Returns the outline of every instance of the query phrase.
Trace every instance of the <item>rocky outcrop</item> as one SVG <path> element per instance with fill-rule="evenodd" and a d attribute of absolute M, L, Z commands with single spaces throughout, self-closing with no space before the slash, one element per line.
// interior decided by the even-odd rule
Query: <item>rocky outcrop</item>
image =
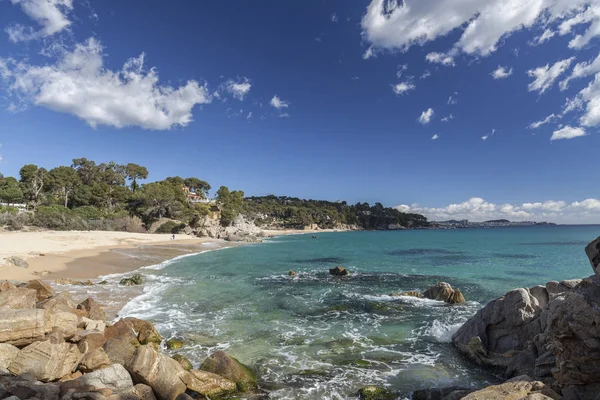
<path fill-rule="evenodd" d="M 238 390 L 242 392 L 249 391 L 257 388 L 257 380 L 254 371 L 240 362 L 236 359 L 228 355 L 222 351 L 217 351 L 205 360 L 200 369 L 215 374 L 219 375 L 232 381 L 236 384 Z"/>
<path fill-rule="evenodd" d="M 498 368 L 507 377 L 527 375 L 534 379 L 552 383 L 553 387 L 559 389 L 566 399 L 594 399 L 600 388 L 600 279 L 596 274 L 588 278 L 557 282 L 549 282 L 544 286 L 516 289 L 489 303 L 459 329 L 452 338 L 454 345 L 464 354 L 477 363 Z M 586 248 L 592 267 L 596 268 L 598 238 Z"/>
<path fill-rule="evenodd" d="M 585 249 L 586 254 L 591 264 L 593 270 L 596 276 L 600 278 L 600 237 L 599 237 L 588 244 Z"/>
<path fill-rule="evenodd" d="M 228 379 L 212 373 L 204 371 L 193 370 L 190 371 L 191 379 L 187 380 L 187 385 L 188 389 L 194 391 L 210 398 L 214 396 L 221 396 L 232 393 L 236 391 L 236 383 Z"/>
<path fill-rule="evenodd" d="M 44 382 L 56 380 L 72 372 L 79 363 L 83 355 L 79 351 L 76 345 L 65 343 L 56 344 L 49 340 L 33 343 L 19 351 L 16 357 L 9 366 L 8 370 L 15 375 L 29 374 L 37 380 Z"/>
<path fill-rule="evenodd" d="M 137 339 L 141 345 L 151 345 L 156 348 L 160 345 L 163 339 L 159 332 L 156 329 L 153 324 L 146 321 L 135 318 L 129 318 L 122 319 L 124 322 L 130 326 L 135 333 L 137 333 Z"/>
<path fill-rule="evenodd" d="M 45 334 L 51 330 L 46 327 L 45 311 L 38 309 L 25 309 L 21 310 L 7 309 L 0 309 L 0 343 L 6 343 L 18 346 L 24 346 L 43 339 Z"/>
<path fill-rule="evenodd" d="M 505 400 L 509 399 L 532 400 L 560 400 L 561 396 L 543 383 L 539 381 L 533 381 L 529 376 L 519 376 L 499 385 L 490 386 L 478 391 L 469 394 L 461 398 L 464 400 Z"/>
<path fill-rule="evenodd" d="M 37 301 L 43 301 L 53 297 L 55 293 L 54 289 L 47 284 L 39 280 L 33 280 L 29 282 L 23 287 L 35 290 L 37 294 Z"/>
<path fill-rule="evenodd" d="M 15 309 L 24 309 L 35 308 L 37 300 L 37 294 L 34 289 L 30 289 L 23 287 L 19 287 L 5 291 L 0 292 L 0 309 L 4 308 Z"/>
<path fill-rule="evenodd" d="M 443 301 L 450 304 L 460 304 L 465 302 L 465 299 L 461 292 L 457 289 L 453 289 L 451 285 L 445 282 L 440 282 L 426 290 L 423 294 L 424 297 L 429 299 Z"/>
<path fill-rule="evenodd" d="M 106 321 L 106 315 L 103 309 L 100 304 L 93 299 L 89 298 L 77 305 L 77 309 L 84 311 L 86 313 L 86 317 L 92 320 Z"/>
<path fill-rule="evenodd" d="M 329 271 L 330 275 L 335 276 L 347 276 L 350 274 L 348 270 L 341 266 L 337 266 L 337 267 L 329 269 Z"/>
<path fill-rule="evenodd" d="M 141 275 L 139 274 L 134 274 L 133 276 L 126 278 L 121 279 L 119 283 L 120 285 L 129 286 L 141 285 L 143 283 L 143 279 Z"/>

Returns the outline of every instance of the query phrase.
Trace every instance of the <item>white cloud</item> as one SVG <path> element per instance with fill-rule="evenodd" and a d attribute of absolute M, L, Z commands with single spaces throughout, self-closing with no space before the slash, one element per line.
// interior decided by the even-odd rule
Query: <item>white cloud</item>
<path fill-rule="evenodd" d="M 600 125 L 600 73 L 597 73 L 593 81 L 590 82 L 588 86 L 581 91 L 578 96 L 581 103 L 585 103 L 585 110 L 580 119 L 580 123 L 585 126 L 590 127 Z"/>
<path fill-rule="evenodd" d="M 505 79 L 513 74 L 513 70 L 514 69 L 501 66 L 497 66 L 499 67 L 490 74 L 495 80 L 501 79 Z"/>
<path fill-rule="evenodd" d="M 496 133 L 496 129 L 492 129 L 491 133 L 485 135 L 480 138 L 485 141 L 490 138 Z"/>
<path fill-rule="evenodd" d="M 543 125 L 554 122 L 557 119 L 561 118 L 561 116 L 556 116 L 555 114 L 551 114 L 544 119 L 539 121 L 537 121 L 529 125 L 528 129 L 536 129 Z"/>
<path fill-rule="evenodd" d="M 561 90 L 566 90 L 571 80 L 586 77 L 600 72 L 600 53 L 595 59 L 590 61 L 577 63 L 574 67 L 570 76 L 566 79 L 560 82 L 560 86 Z"/>
<path fill-rule="evenodd" d="M 462 203 L 448 205 L 444 207 L 424 207 L 417 204 L 396 206 L 401 212 L 413 212 L 423 214 L 431 221 L 458 220 L 466 219 L 479 222 L 496 219 L 508 219 L 512 221 L 544 221 L 560 223 L 600 223 L 600 199 L 588 199 L 570 203 L 552 200 L 541 202 L 514 204 L 495 204 L 478 197 L 474 197 Z"/>
<path fill-rule="evenodd" d="M 425 125 L 430 123 L 434 115 L 434 110 L 431 108 L 427 109 L 429 110 L 423 111 L 418 120 L 421 124 Z"/>
<path fill-rule="evenodd" d="M 447 101 L 447 104 L 450 105 L 455 105 L 459 102 L 451 95 Z M 456 92 L 455 94 L 457 94 Z"/>
<path fill-rule="evenodd" d="M 439 135 L 438 134 L 434 134 L 431 139 L 434 140 L 435 140 L 439 139 Z"/>
<path fill-rule="evenodd" d="M 408 65 L 406 64 L 402 64 L 398 65 L 398 66 L 396 75 L 398 79 L 400 79 L 405 71 L 408 69 Z"/>
<path fill-rule="evenodd" d="M 225 84 L 225 88 L 232 96 L 238 100 L 243 101 L 245 97 L 250 91 L 252 86 L 248 78 L 244 78 L 239 81 L 228 80 Z"/>
<path fill-rule="evenodd" d="M 279 109 L 288 108 L 289 106 L 289 102 L 281 100 L 277 95 L 274 95 L 270 102 L 271 106 L 279 110 Z"/>
<path fill-rule="evenodd" d="M 409 82 L 401 82 L 397 84 L 392 86 L 393 90 L 396 95 L 403 95 L 410 91 L 415 89 L 416 87 L 415 85 Z"/>
<path fill-rule="evenodd" d="M 426 59 L 429 63 L 433 63 L 440 64 L 446 66 L 455 66 L 454 58 L 452 56 L 445 54 L 437 52 L 431 52 L 426 55 Z"/>
<path fill-rule="evenodd" d="M 334 13 L 336 12 L 332 13 L 331 17 L 331 21 L 335 23 L 337 23 L 339 19 L 336 13 Z"/>
<path fill-rule="evenodd" d="M 366 60 L 367 59 L 374 58 L 377 56 L 375 48 L 374 48 L 371 46 L 364 52 L 362 58 Z"/>
<path fill-rule="evenodd" d="M 10 0 L 13 5 L 19 5 L 24 13 L 34 20 L 41 26 L 41 30 L 35 31 L 31 28 L 18 24 L 10 26 L 6 30 L 12 42 L 16 42 L 30 40 L 53 35 L 67 28 L 71 23 L 66 15 L 73 9 L 72 0 Z"/>
<path fill-rule="evenodd" d="M 572 139 L 577 137 L 586 136 L 586 133 L 584 129 L 580 127 L 566 126 L 553 132 L 551 137 L 551 141 L 563 139 Z"/>
<path fill-rule="evenodd" d="M 286 118 L 290 117 L 290 114 L 286 112 L 279 114 L 279 117 L 282 118 Z"/>
<path fill-rule="evenodd" d="M 425 70 L 421 76 L 420 75 L 420 79 L 425 79 L 431 76 L 431 72 L 429 70 Z"/>
<path fill-rule="evenodd" d="M 247 114 L 246 119 L 249 120 L 252 118 L 253 118 L 253 112 L 251 111 Z"/>
<path fill-rule="evenodd" d="M 542 35 L 535 37 L 534 40 L 533 45 L 540 45 L 548 41 L 556 35 L 556 32 L 550 29 L 546 29 L 542 34 Z"/>
<path fill-rule="evenodd" d="M 486 56 L 495 51 L 501 42 L 513 33 L 523 29 L 529 29 L 540 24 L 545 27 L 567 18 L 580 18 L 571 22 L 567 30 L 576 25 L 592 22 L 581 38 L 577 37 L 573 47 L 582 45 L 600 34 L 595 25 L 600 19 L 599 15 L 588 10 L 598 6 L 598 0 L 449 0 L 445 1 L 433 0 L 372 0 L 361 22 L 364 38 L 373 46 L 380 48 L 406 50 L 412 46 L 421 45 L 447 35 L 454 30 L 461 32 L 461 36 L 452 48 L 470 54 Z"/>
<path fill-rule="evenodd" d="M 442 118 L 441 121 L 444 122 L 448 122 L 454 119 L 454 115 L 452 113 L 447 116 Z"/>
<path fill-rule="evenodd" d="M 562 60 L 557 62 L 551 66 L 548 64 L 528 71 L 527 74 L 531 77 L 536 79 L 528 85 L 528 91 L 538 91 L 540 94 L 552 87 L 557 78 L 567 70 L 575 58 L 571 56 L 571 58 Z"/>
<path fill-rule="evenodd" d="M 3 64 L 11 66 L 4 77 L 13 96 L 43 107 L 77 116 L 92 126 L 105 125 L 121 128 L 127 126 L 138 126 L 145 129 L 160 130 L 170 129 L 175 126 L 187 126 L 192 120 L 192 110 L 195 105 L 210 103 L 211 97 L 206 86 L 192 80 L 177 88 L 159 84 L 158 72 L 153 68 L 146 70 L 144 66 L 144 54 L 128 60 L 120 71 L 113 71 L 105 67 L 103 63 L 104 54 L 102 45 L 96 39 L 90 38 L 86 42 L 77 44 L 73 51 L 64 51 L 56 63 L 42 66 L 35 66 L 20 62 L 3 60 Z"/>

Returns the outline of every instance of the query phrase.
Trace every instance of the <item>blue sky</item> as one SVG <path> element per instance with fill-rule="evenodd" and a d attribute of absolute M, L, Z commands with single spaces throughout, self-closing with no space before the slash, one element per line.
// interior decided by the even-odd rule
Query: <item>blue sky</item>
<path fill-rule="evenodd" d="M 319 199 L 376 202 L 424 213 L 432 218 L 473 218 L 546 219 L 561 222 L 600 222 L 600 199 L 592 177 L 600 144 L 600 45 L 600 2 L 596 0 L 406 0 L 404 4 L 391 1 L 271 1 L 197 2 L 135 1 L 0 0 L 0 172 L 15 176 L 22 164 L 33 163 L 49 168 L 82 156 L 98 161 L 135 162 L 149 167 L 152 181 L 175 175 L 200 177 L 214 185 L 244 190 L 247 195 L 277 194 Z"/>

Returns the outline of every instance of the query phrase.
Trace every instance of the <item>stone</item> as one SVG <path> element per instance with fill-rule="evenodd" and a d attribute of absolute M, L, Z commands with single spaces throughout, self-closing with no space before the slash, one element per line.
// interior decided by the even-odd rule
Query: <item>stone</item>
<path fill-rule="evenodd" d="M 288 274 L 290 277 L 294 277 L 298 275 L 297 274 L 296 271 L 292 270 L 290 270 Z"/>
<path fill-rule="evenodd" d="M 560 400 L 561 396 L 539 381 L 533 381 L 529 376 L 519 376 L 499 385 L 490 386 L 478 391 L 469 394 L 462 399 L 465 400 L 504 400 L 508 399 L 531 400 Z"/>
<path fill-rule="evenodd" d="M 34 378 L 43 382 L 47 382 L 59 379 L 72 372 L 79 363 L 83 355 L 79 351 L 76 345 L 66 343 L 54 344 L 47 340 L 33 343 L 21 350 L 8 368 L 10 372 L 16 375 L 31 374 Z"/>
<path fill-rule="evenodd" d="M 243 392 L 253 390 L 257 388 L 257 379 L 254 371 L 240 362 L 236 359 L 228 355 L 222 351 L 217 351 L 204 361 L 200 369 L 209 372 L 216 374 L 235 382 L 239 391 Z"/>
<path fill-rule="evenodd" d="M 393 400 L 397 398 L 397 395 L 384 388 L 377 386 L 367 386 L 362 388 L 358 392 L 359 396 L 361 400 Z"/>
<path fill-rule="evenodd" d="M 424 298 L 424 297 L 420 292 L 416 291 L 407 291 L 405 292 L 393 293 L 389 295 L 393 297 L 399 297 L 404 296 L 420 298 Z"/>
<path fill-rule="evenodd" d="M 132 358 L 133 358 L 137 348 L 139 347 L 139 342 L 135 338 L 132 340 L 118 338 L 108 340 L 104 343 L 103 348 L 111 363 L 117 363 L 125 366 L 130 363 Z"/>
<path fill-rule="evenodd" d="M 141 275 L 139 274 L 134 274 L 133 276 L 126 278 L 120 279 L 122 280 L 118 283 L 121 285 L 130 286 L 140 285 L 143 283 L 143 279 Z"/>
<path fill-rule="evenodd" d="M 58 400 L 60 391 L 59 386 L 55 384 L 42 384 L 42 383 L 27 379 L 23 379 L 18 377 L 7 384 L 7 392 L 22 399 Z"/>
<path fill-rule="evenodd" d="M 6 280 L 2 280 L 4 281 L 0 281 L 0 292 L 3 292 L 8 290 L 15 289 L 17 286 L 10 282 Z"/>
<path fill-rule="evenodd" d="M 106 321 L 106 315 L 104 310 L 101 305 L 91 298 L 89 298 L 77 305 L 77 308 L 86 312 L 88 318 L 92 320 L 102 321 Z"/>
<path fill-rule="evenodd" d="M 585 249 L 586 254 L 589 260 L 593 270 L 596 276 L 600 278 L 600 237 L 599 237 L 588 244 Z"/>
<path fill-rule="evenodd" d="M 39 280 L 33 280 L 28 282 L 25 286 L 27 288 L 36 290 L 37 294 L 37 301 L 42 301 L 54 297 L 55 293 L 54 289 L 47 284 Z"/>
<path fill-rule="evenodd" d="M 12 257 L 5 258 L 5 260 L 9 265 L 13 265 L 17 267 L 24 268 L 28 268 L 29 264 L 22 258 L 14 256 L 10 256 Z"/>
<path fill-rule="evenodd" d="M 94 349 L 103 347 L 106 342 L 106 338 L 105 338 L 103 333 L 97 332 L 88 332 L 80 331 L 70 341 L 77 342 L 80 352 L 85 353 Z"/>
<path fill-rule="evenodd" d="M 461 292 L 458 290 L 453 289 L 451 285 L 445 282 L 440 282 L 435 285 L 427 289 L 423 294 L 424 297 L 430 299 L 434 300 L 443 301 L 452 304 L 460 304 L 465 302 L 465 299 Z"/>
<path fill-rule="evenodd" d="M 71 295 L 67 292 L 60 292 L 55 296 L 46 300 L 37 303 L 36 308 L 44 309 L 52 313 L 61 312 L 70 312 L 74 313 L 76 306 L 72 299 Z"/>
<path fill-rule="evenodd" d="M 465 323 L 452 337 L 452 342 L 458 350 L 477 363 L 502 368 L 505 374 L 510 372 L 519 374 L 527 372 L 533 373 L 535 358 L 535 354 L 523 354 L 521 365 L 510 365 L 519 353 L 532 353 L 532 348 L 530 344 L 535 336 L 542 333 L 541 323 L 539 318 L 542 311 L 536 298 L 530 294 L 529 290 L 521 288 L 513 290 L 487 304 Z"/>
<path fill-rule="evenodd" d="M 135 381 L 150 386 L 153 390 L 157 398 L 161 400 L 172 400 L 185 391 L 187 387 L 185 381 L 189 380 L 189 373 L 182 368 L 176 361 L 163 354 L 158 353 L 152 346 L 144 345 L 137 349 L 131 361 L 126 367 L 129 372 Z"/>
<path fill-rule="evenodd" d="M 65 337 L 73 337 L 76 333 L 78 331 L 79 317 L 72 313 L 68 312 L 64 312 L 50 313 L 46 312 L 46 328 L 51 331 L 52 329 L 57 328 L 63 333 Z"/>
<path fill-rule="evenodd" d="M 166 345 L 167 349 L 172 350 L 177 350 L 183 348 L 185 344 L 183 340 L 175 338 L 174 338 L 166 341 Z"/>
<path fill-rule="evenodd" d="M 163 339 L 152 323 L 142 320 L 135 318 L 130 317 L 124 319 L 125 323 L 129 324 L 136 333 L 137 331 L 137 338 L 141 345 L 149 344 L 152 345 L 157 349 Z"/>
<path fill-rule="evenodd" d="M 93 372 L 87 373 L 76 379 L 62 383 L 60 389 L 63 395 L 71 389 L 91 391 L 101 389 L 110 389 L 111 393 L 123 393 L 131 391 L 134 389 L 132 378 L 126 369 L 121 364 L 113 364 L 108 367 Z"/>
<path fill-rule="evenodd" d="M 0 343 L 0 369 L 4 369 L 7 370 L 9 366 L 16 357 L 19 351 L 17 347 L 7 343 Z"/>
<path fill-rule="evenodd" d="M 142 384 L 138 384 L 134 386 L 134 392 L 136 396 L 136 400 L 156 400 L 156 398 L 152 389 L 152 388 L 146 385 Z"/>
<path fill-rule="evenodd" d="M 549 294 L 545 286 L 538 285 L 533 287 L 529 289 L 530 294 L 537 299 L 539 307 L 543 309 L 544 308 L 546 308 L 549 302 Z"/>
<path fill-rule="evenodd" d="M 79 369 L 83 372 L 87 373 L 101 369 L 107 367 L 111 365 L 111 361 L 106 353 L 103 348 L 96 348 L 96 349 L 86 352 L 81 361 L 79 365 Z"/>
<path fill-rule="evenodd" d="M 79 319 L 78 328 L 81 328 L 87 330 L 85 331 L 89 331 L 104 332 L 106 328 L 106 323 L 102 320 L 94 320 L 84 317 L 83 317 Z"/>
<path fill-rule="evenodd" d="M 35 290 L 22 287 L 18 287 L 13 289 L 1 292 L 0 293 L 0 308 L 21 309 L 35 308 L 37 300 L 37 294 Z"/>
<path fill-rule="evenodd" d="M 189 360 L 189 359 L 184 356 L 180 354 L 176 354 L 171 357 L 176 361 L 177 361 L 184 370 L 189 371 L 193 369 L 193 366 Z M 0 351 L 1 353 L 1 349 L 0 347 Z"/>
<path fill-rule="evenodd" d="M 24 346 L 43 339 L 46 333 L 50 332 L 46 324 L 45 311 L 40 309 L 26 309 L 22 310 L 6 309 L 0 309 L 0 342 L 11 344 L 17 346 Z"/>
<path fill-rule="evenodd" d="M 337 267 L 329 269 L 329 271 L 330 275 L 337 276 L 348 276 L 349 274 L 349 273 L 344 267 L 338 266 Z"/>
<path fill-rule="evenodd" d="M 177 400 L 194 400 L 193 398 L 185 393 L 181 393 L 174 399 Z"/>
<path fill-rule="evenodd" d="M 218 375 L 205 371 L 191 370 L 185 383 L 188 389 L 196 392 L 208 397 L 219 396 L 225 395 L 236 391 L 236 383 L 232 382 L 232 381 Z"/>
<path fill-rule="evenodd" d="M 445 388 L 421 389 L 413 392 L 411 400 L 460 400 L 468 394 L 474 392 L 474 390 L 460 387 L 449 387 Z"/>

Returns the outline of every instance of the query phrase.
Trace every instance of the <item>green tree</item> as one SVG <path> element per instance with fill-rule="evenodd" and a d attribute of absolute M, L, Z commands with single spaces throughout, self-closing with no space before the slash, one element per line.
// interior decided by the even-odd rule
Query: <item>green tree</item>
<path fill-rule="evenodd" d="M 24 197 L 24 195 L 18 182 L 15 178 L 11 177 L 6 178 L 2 177 L 0 180 L 0 200 L 7 203 L 9 205 L 22 201 Z"/>
<path fill-rule="evenodd" d="M 48 172 L 47 180 L 49 189 L 64 201 L 64 207 L 68 207 L 69 197 L 75 188 L 82 183 L 76 171 L 71 167 L 61 166 L 53 169 Z"/>
<path fill-rule="evenodd" d="M 23 191 L 28 201 L 32 204 L 34 209 L 37 207 L 40 201 L 40 195 L 44 187 L 44 180 L 47 172 L 44 168 L 40 168 L 33 164 L 24 165 L 20 170 L 20 181 L 22 185 Z"/>
<path fill-rule="evenodd" d="M 146 167 L 141 166 L 137 164 L 129 163 L 125 167 L 125 172 L 127 180 L 131 181 L 131 188 L 134 193 L 137 190 L 139 186 L 137 182 L 138 180 L 147 179 L 149 173 Z"/>
<path fill-rule="evenodd" d="M 236 190 L 231 191 L 225 186 L 221 186 L 216 194 L 216 201 L 221 210 L 221 223 L 225 226 L 229 225 L 233 220 L 242 210 L 244 203 L 244 192 Z"/>
<path fill-rule="evenodd" d="M 209 192 L 211 188 L 210 184 L 207 182 L 194 177 L 189 177 L 191 178 L 186 178 L 183 182 L 186 187 L 187 187 L 193 192 L 203 197 L 203 198 L 207 198 Z"/>

